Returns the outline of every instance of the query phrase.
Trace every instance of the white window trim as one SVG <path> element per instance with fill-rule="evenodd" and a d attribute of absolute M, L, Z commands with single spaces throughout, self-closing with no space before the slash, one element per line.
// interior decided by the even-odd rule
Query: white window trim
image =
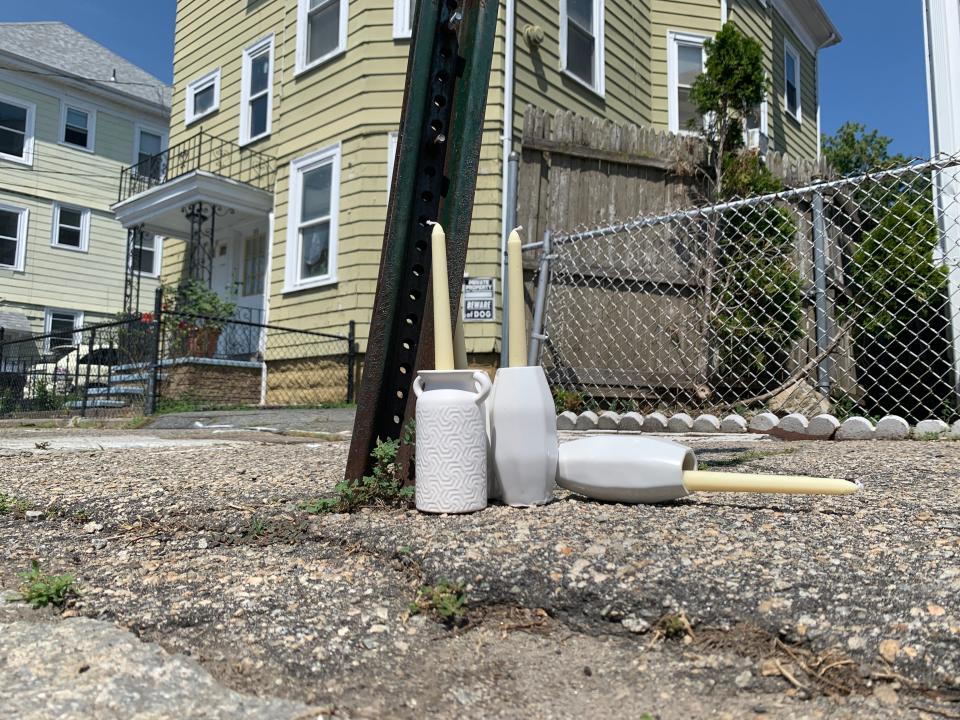
<path fill-rule="evenodd" d="M 593 74 L 594 84 L 588 83 L 567 69 L 567 29 L 568 23 L 567 0 L 560 0 L 560 71 L 568 78 L 601 97 L 605 96 L 605 73 L 604 30 L 605 23 L 604 16 L 604 0 L 593 0 L 593 10 L 595 22 L 595 49 Z"/>
<path fill-rule="evenodd" d="M 684 32 L 668 31 L 667 35 L 668 95 L 668 127 L 671 132 L 683 135 L 697 135 L 696 131 L 679 127 L 679 107 L 678 48 L 679 44 L 694 45 L 699 45 L 703 56 L 703 45 L 707 38 L 703 36 Z M 705 67 L 705 57 L 703 57 L 703 67 Z"/>
<path fill-rule="evenodd" d="M 0 264 L 0 269 L 5 270 L 11 270 L 15 272 L 23 272 L 25 264 L 25 254 L 27 238 L 28 220 L 29 212 L 27 208 L 0 203 L 0 210 L 17 213 L 19 215 L 17 231 L 17 250 L 13 266 Z"/>
<path fill-rule="evenodd" d="M 90 209 L 58 202 L 53 202 L 52 219 L 51 247 L 60 250 L 87 253 L 89 246 L 90 224 L 91 213 Z M 80 246 L 76 247 L 60 244 L 59 239 L 60 214 L 62 209 L 77 211 L 81 213 L 80 236 Z"/>
<path fill-rule="evenodd" d="M 61 101 L 60 106 L 59 144 L 70 148 L 92 153 L 95 151 L 95 136 L 97 111 L 93 107 L 67 99 Z M 71 109 L 86 113 L 88 118 L 87 137 L 87 146 L 81 146 L 65 141 L 67 111 Z"/>
<path fill-rule="evenodd" d="M 387 185 L 387 202 L 389 202 L 392 187 L 392 183 L 398 140 L 399 131 L 392 131 L 387 134 L 387 175 L 386 179 Z"/>
<path fill-rule="evenodd" d="M 273 91 L 274 77 L 274 35 L 271 34 L 244 49 L 242 57 L 240 122 L 239 143 L 242 146 L 271 135 L 272 130 Z M 250 136 L 249 105 L 251 100 L 250 91 L 250 85 L 252 62 L 254 56 L 261 54 L 263 50 L 267 51 L 268 64 L 269 68 L 268 73 L 269 78 L 266 91 L 267 101 L 267 106 L 266 131 L 256 136 Z"/>
<path fill-rule="evenodd" d="M 311 61 L 307 60 L 308 46 L 308 26 L 307 19 L 309 11 L 309 0 L 298 0 L 296 50 L 295 76 L 308 71 L 323 64 L 346 51 L 347 45 L 347 28 L 349 5 L 348 0 L 329 0 L 329 2 L 339 2 L 339 21 L 338 45 L 328 53 Z"/>
<path fill-rule="evenodd" d="M 157 126 L 153 126 L 138 122 L 135 122 L 135 137 L 134 150 L 132 158 L 133 165 L 136 166 L 139 162 L 140 148 L 141 132 L 146 132 L 157 135 L 161 137 L 161 152 L 168 150 L 169 136 L 168 130 Z"/>
<path fill-rule="evenodd" d="M 44 311 L 44 346 L 44 352 L 50 352 L 50 335 L 52 331 L 52 317 L 53 313 L 68 315 L 74 316 L 74 329 L 77 330 L 83 327 L 85 315 L 83 311 L 79 311 L 70 309 L 63 308 L 47 307 Z M 79 332 L 74 332 L 73 345 L 79 345 L 82 339 Z"/>
<path fill-rule="evenodd" d="M 154 260 L 152 272 L 133 271 L 137 276 L 148 278 L 159 278 L 161 273 L 162 263 L 162 253 L 163 237 L 155 235 L 154 240 L 155 245 L 154 250 Z M 132 256 L 128 259 L 128 263 L 132 263 Z"/>
<path fill-rule="evenodd" d="M 409 39 L 412 35 L 412 25 L 414 17 L 410 12 L 410 5 L 409 0 L 394 0 L 393 23 L 393 39 Z"/>
<path fill-rule="evenodd" d="M 338 228 L 341 155 L 341 144 L 337 143 L 292 161 L 290 165 L 287 222 L 287 230 L 284 293 L 333 284 L 337 282 Z M 305 172 L 332 162 L 330 212 L 330 230 L 328 252 L 328 274 L 319 277 L 303 279 L 299 278 L 301 251 L 300 242 L 299 221 L 302 199 L 302 177 Z"/>
<path fill-rule="evenodd" d="M 784 42 L 783 70 L 784 76 L 784 111 L 787 116 L 792 118 L 802 125 L 802 92 L 801 79 L 802 75 L 801 66 L 801 58 L 799 53 L 789 40 L 785 39 Z M 795 73 L 794 82 L 797 94 L 797 110 L 796 114 L 791 113 L 788 108 L 787 91 L 787 59 L 788 55 L 792 55 L 795 61 Z"/>
<path fill-rule="evenodd" d="M 188 125 L 219 110 L 221 81 L 221 69 L 218 67 L 208 73 L 188 83 L 186 90 L 185 115 L 184 125 Z M 198 114 L 193 111 L 195 94 L 201 90 L 212 84 L 214 91 L 213 105 L 207 110 Z"/>
<path fill-rule="evenodd" d="M 24 141 L 24 155 L 21 157 L 4 153 L 0 153 L 0 159 L 6 160 L 25 165 L 33 165 L 33 159 L 35 128 L 36 108 L 35 104 L 9 96 L 0 94 L 0 101 L 25 109 L 27 113 Z"/>

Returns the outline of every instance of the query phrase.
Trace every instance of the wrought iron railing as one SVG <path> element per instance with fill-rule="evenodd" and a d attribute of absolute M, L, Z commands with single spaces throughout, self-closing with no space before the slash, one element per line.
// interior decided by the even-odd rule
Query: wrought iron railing
<path fill-rule="evenodd" d="M 273 157 L 201 131 L 192 137 L 121 171 L 118 202 L 197 170 L 204 171 L 271 192 L 275 174 L 275 162 Z"/>

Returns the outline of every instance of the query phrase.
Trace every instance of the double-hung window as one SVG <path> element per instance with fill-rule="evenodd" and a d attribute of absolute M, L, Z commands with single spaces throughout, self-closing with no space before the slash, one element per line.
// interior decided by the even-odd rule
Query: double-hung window
<path fill-rule="evenodd" d="M 220 67 L 189 83 L 186 90 L 185 124 L 189 124 L 218 110 L 220 98 L 220 84 L 221 78 Z"/>
<path fill-rule="evenodd" d="M 134 240 L 130 262 L 132 271 L 144 276 L 157 277 L 159 273 L 159 264 L 161 252 L 161 240 L 153 234 L 138 233 Z"/>
<path fill-rule="evenodd" d="M 63 310 L 47 308 L 45 312 L 45 351 L 50 351 L 58 348 L 76 345 L 80 343 L 80 333 L 76 330 L 83 326 L 83 313 L 78 311 Z"/>
<path fill-rule="evenodd" d="M 340 159 L 340 145 L 337 144 L 291 162 L 288 213 L 285 292 L 336 282 Z"/>
<path fill-rule="evenodd" d="M 800 73 L 800 60 L 798 52 L 789 42 L 785 41 L 784 52 L 784 106 L 788 114 L 798 121 L 802 120 Z"/>
<path fill-rule="evenodd" d="M 32 164 L 35 105 L 0 95 L 0 158 L 26 164 Z"/>
<path fill-rule="evenodd" d="M 161 154 L 164 150 L 166 145 L 166 135 L 158 131 L 148 130 L 137 127 L 137 143 L 135 161 L 135 171 L 138 176 L 150 178 L 159 181 L 163 179 L 163 172 L 164 159 Z"/>
<path fill-rule="evenodd" d="M 242 65 L 241 113 L 240 120 L 240 144 L 245 144 L 269 135 L 271 130 L 272 86 L 274 39 L 272 35 L 243 50 Z"/>
<path fill-rule="evenodd" d="M 88 249 L 90 229 L 90 209 L 73 207 L 55 203 L 53 207 L 53 234 L 51 243 L 53 247 L 84 252 Z"/>
<path fill-rule="evenodd" d="M 669 87 L 668 106 L 669 129 L 676 133 L 692 133 L 702 129 L 703 120 L 691 98 L 691 90 L 695 80 L 704 70 L 704 37 L 682 33 L 670 32 L 668 36 L 668 83 Z"/>
<path fill-rule="evenodd" d="M 24 266 L 28 211 L 24 208 L 0 204 L 0 269 L 22 271 Z"/>
<path fill-rule="evenodd" d="M 302 72 L 320 64 L 345 50 L 347 29 L 348 0 L 298 0 L 297 45 L 296 72 Z"/>
<path fill-rule="evenodd" d="M 604 0 L 560 0 L 560 24 L 561 70 L 601 95 L 604 93 Z"/>
<path fill-rule="evenodd" d="M 393 38 L 400 39 L 410 38 L 412 34 L 412 27 L 415 11 L 415 4 L 416 0 L 394 0 L 394 7 Z"/>
<path fill-rule="evenodd" d="M 94 139 L 96 114 L 94 110 L 64 103 L 62 107 L 61 116 L 61 143 L 92 152 L 94 148 Z"/>

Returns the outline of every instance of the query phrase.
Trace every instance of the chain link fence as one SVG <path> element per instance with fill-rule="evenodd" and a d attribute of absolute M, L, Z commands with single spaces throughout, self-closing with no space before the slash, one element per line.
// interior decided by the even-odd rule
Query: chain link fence
<path fill-rule="evenodd" d="M 5 341 L 0 330 L 0 417 L 131 416 L 164 412 L 243 407 L 305 407 L 353 402 L 358 355 L 352 322 L 344 335 L 316 332 L 234 319 L 228 320 L 161 310 L 159 316 L 153 313 L 56 333 L 27 335 Z"/>
<path fill-rule="evenodd" d="M 620 410 L 709 412 L 758 411 L 879 415 L 896 414 L 911 420 L 956 418 L 960 323 L 960 159 L 952 157 L 746 199 L 550 236 L 525 248 L 541 253 L 542 302 L 535 320 L 532 355 L 539 355 L 560 407 Z"/>

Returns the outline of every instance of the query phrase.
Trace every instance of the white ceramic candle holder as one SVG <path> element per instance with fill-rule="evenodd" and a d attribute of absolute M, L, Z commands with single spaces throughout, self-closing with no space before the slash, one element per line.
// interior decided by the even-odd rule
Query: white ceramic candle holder
<path fill-rule="evenodd" d="M 495 378 L 495 398 L 490 411 L 490 440 L 496 478 L 495 487 L 504 503 L 513 506 L 525 506 L 545 504 L 553 498 L 558 460 L 558 448 L 554 403 L 542 369 L 538 366 L 499 368 Z"/>
<path fill-rule="evenodd" d="M 488 487 L 486 418 L 483 404 L 491 389 L 491 382 L 485 372 L 467 370 L 420 371 L 412 386 L 417 397 L 416 418 L 416 506 L 418 510 L 435 513 L 465 513 L 486 508 Z"/>

